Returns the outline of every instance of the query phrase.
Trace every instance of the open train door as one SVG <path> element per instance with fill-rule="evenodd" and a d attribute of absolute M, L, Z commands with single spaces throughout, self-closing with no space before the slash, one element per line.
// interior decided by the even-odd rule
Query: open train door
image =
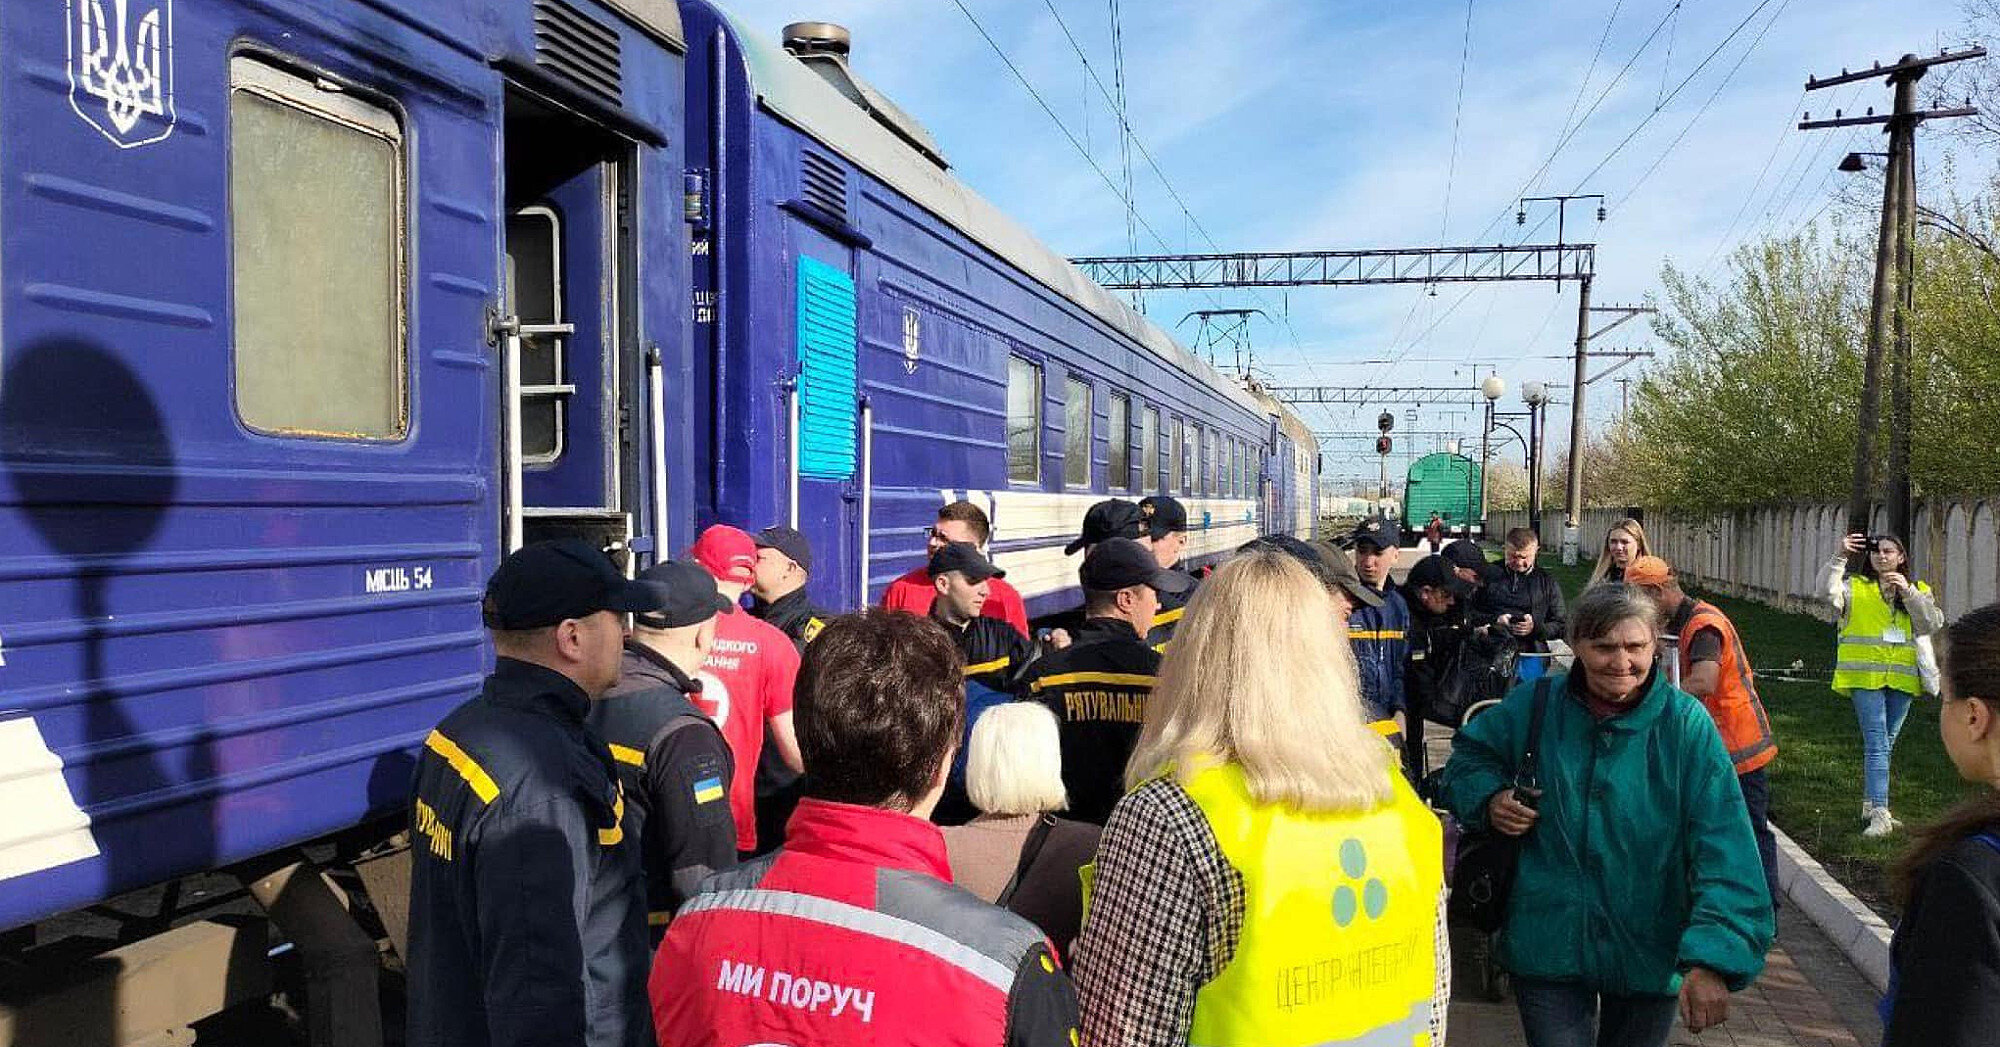
<path fill-rule="evenodd" d="M 646 405 L 629 403 L 637 384 L 627 379 L 642 368 L 634 350 L 633 142 L 586 117 L 517 88 L 507 95 L 504 146 L 506 287 L 499 329 L 503 352 L 505 531 L 508 551 L 530 541 L 581 536 L 612 552 L 629 568 L 634 526 L 633 456 L 644 450 L 634 444 L 632 419 L 645 417 Z"/>

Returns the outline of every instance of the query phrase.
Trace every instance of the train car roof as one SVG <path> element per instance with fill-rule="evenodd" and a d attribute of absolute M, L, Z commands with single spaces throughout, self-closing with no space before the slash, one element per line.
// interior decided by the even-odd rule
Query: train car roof
<path fill-rule="evenodd" d="M 1264 413 L 1264 406 L 1157 327 L 1094 282 L 979 195 L 875 121 L 778 44 L 717 3 L 716 9 L 735 32 L 752 88 L 767 111 L 806 132 L 865 171 L 899 191 L 1030 276 L 1164 358 L 1183 367 L 1247 410 Z"/>
<path fill-rule="evenodd" d="M 677 0 L 604 0 L 609 7 L 675 50 L 685 52 L 686 46 L 683 26 Z"/>

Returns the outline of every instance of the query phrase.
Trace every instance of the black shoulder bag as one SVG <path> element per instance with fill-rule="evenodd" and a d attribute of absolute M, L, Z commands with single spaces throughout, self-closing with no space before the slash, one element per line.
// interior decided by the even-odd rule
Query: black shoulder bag
<path fill-rule="evenodd" d="M 1489 933 L 1497 932 L 1503 923 L 1517 868 L 1521 839 L 1489 829 L 1462 834 L 1457 848 L 1452 887 L 1448 903 L 1448 917 L 1451 922 Z M 1550 685 L 1547 676 L 1537 681 L 1526 741 L 1512 784 L 1522 798 L 1539 797 L 1538 750 Z"/>
<path fill-rule="evenodd" d="M 1010 902 L 1026 877 L 1055 826 L 1055 819 L 1050 815 L 1042 814 L 1024 841 L 1021 853 L 1013 874 L 993 903 L 998 907 L 1011 910 Z"/>

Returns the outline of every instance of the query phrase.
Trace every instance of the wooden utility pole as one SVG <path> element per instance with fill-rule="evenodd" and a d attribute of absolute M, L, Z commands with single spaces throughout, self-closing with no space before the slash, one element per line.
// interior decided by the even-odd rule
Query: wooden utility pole
<path fill-rule="evenodd" d="M 1865 116 L 1848 117 L 1836 110 L 1834 119 L 1814 121 L 1808 112 L 1798 126 L 1803 130 L 1882 124 L 1890 140 L 1886 154 L 1886 168 L 1857 433 L 1854 470 L 1848 507 L 1848 532 L 1870 532 L 1874 491 L 1874 439 L 1880 423 L 1881 379 L 1887 347 L 1890 396 L 1886 510 L 1891 530 L 1909 541 L 1913 519 L 1910 462 L 1913 410 L 1911 387 L 1912 352 L 1909 335 L 1909 314 L 1914 306 L 1915 130 L 1924 120 L 1975 115 L 1974 108 L 1917 110 L 1915 85 L 1930 67 L 1985 56 L 1985 50 L 1978 46 L 1925 58 L 1910 54 L 1888 67 L 1877 63 L 1866 71 L 1825 78 L 1809 78 L 1805 89 L 1812 91 L 1868 79 L 1886 78 L 1893 87 L 1893 112 L 1877 116 L 1871 106 Z M 1842 160 L 1841 170 L 1864 170 L 1863 154 L 1854 153 Z"/>

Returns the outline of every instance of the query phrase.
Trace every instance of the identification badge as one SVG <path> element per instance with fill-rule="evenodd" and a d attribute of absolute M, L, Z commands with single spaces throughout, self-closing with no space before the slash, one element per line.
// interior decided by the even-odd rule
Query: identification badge
<path fill-rule="evenodd" d="M 1884 629 L 1882 636 L 1884 642 L 1890 644 L 1900 644 L 1908 641 L 1908 636 L 1900 625 L 1891 624 Z"/>

